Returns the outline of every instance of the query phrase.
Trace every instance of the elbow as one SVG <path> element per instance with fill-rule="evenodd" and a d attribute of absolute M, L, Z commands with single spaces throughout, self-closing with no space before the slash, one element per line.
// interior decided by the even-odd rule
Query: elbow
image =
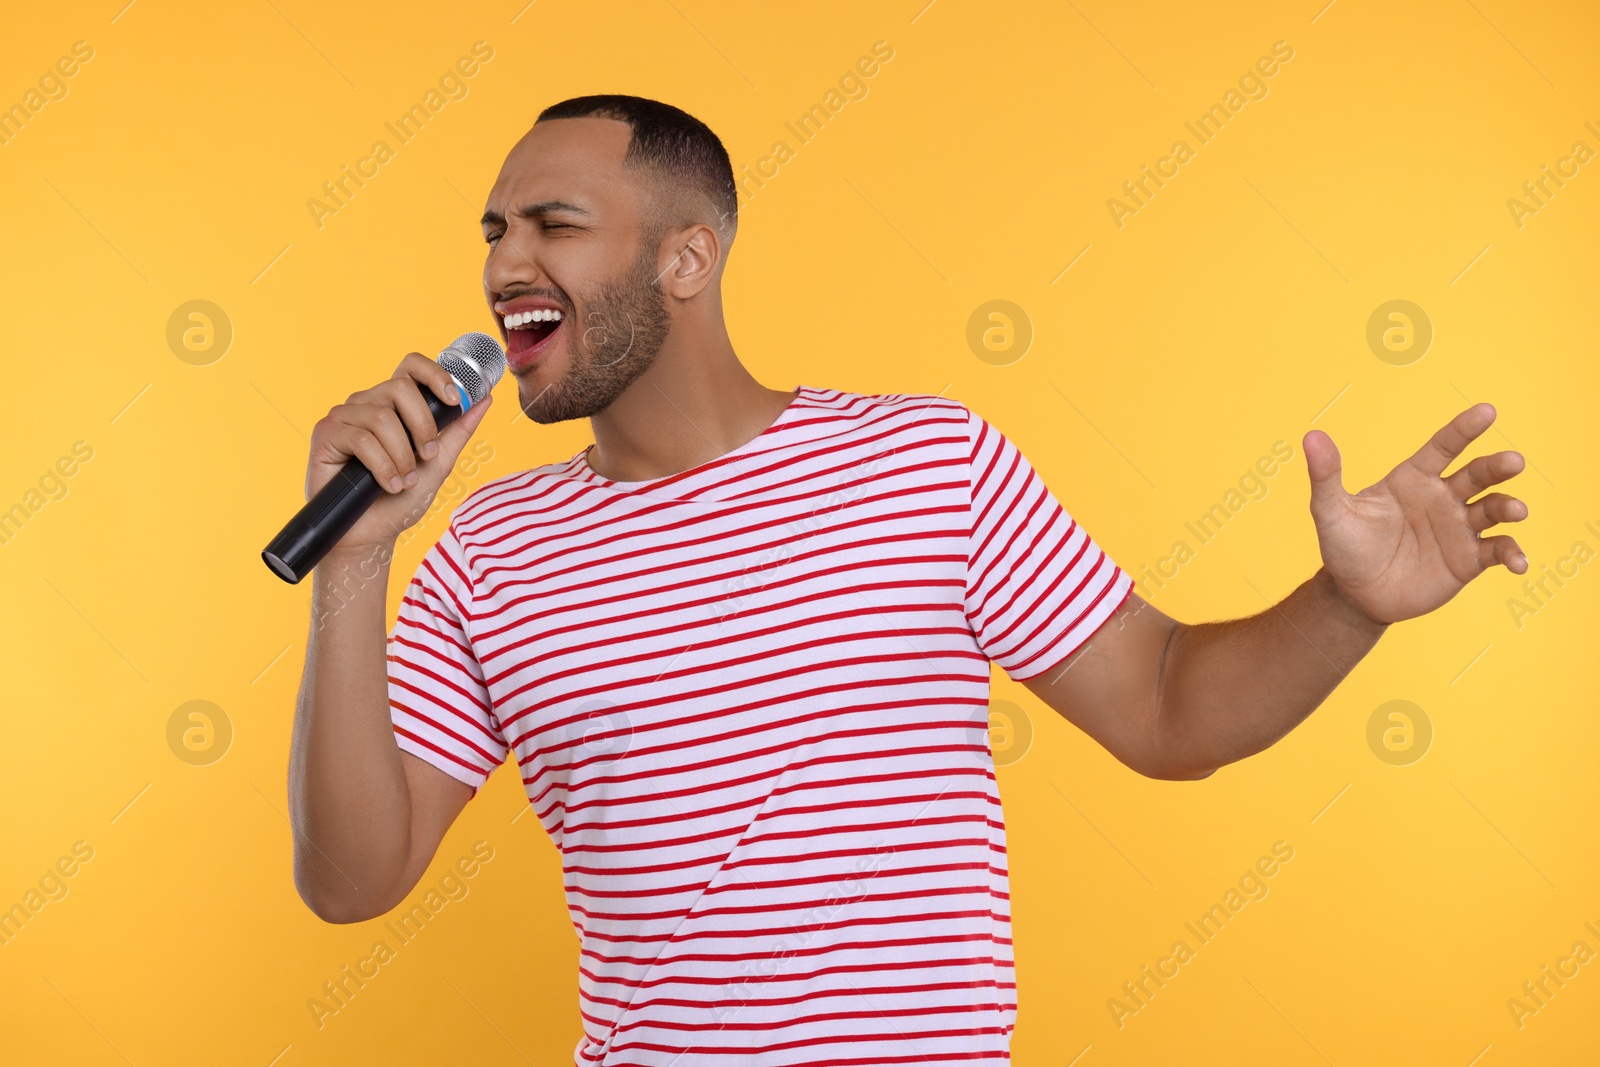
<path fill-rule="evenodd" d="M 1179 765 L 1160 765 L 1142 769 L 1140 773 L 1149 778 L 1166 781 L 1194 781 L 1210 777 L 1219 768 L 1213 767 L 1204 768 Z"/>
<path fill-rule="evenodd" d="M 349 902 L 308 899 L 302 894 L 302 899 L 313 914 L 326 923 L 338 925 L 351 924 L 368 921 L 378 917 L 382 912 L 373 912 L 369 909 L 353 906 Z"/>
<path fill-rule="evenodd" d="M 1147 778 L 1165 781 L 1191 781 L 1204 779 L 1215 773 L 1219 765 L 1197 761 L 1189 754 L 1157 751 L 1135 764 L 1132 768 Z"/>
<path fill-rule="evenodd" d="M 1187 781 L 1204 779 L 1215 773 L 1217 767 L 1200 765 L 1153 756 L 1133 756 L 1117 754 L 1118 761 L 1145 778 L 1164 781 Z"/>
<path fill-rule="evenodd" d="M 1134 768 L 1147 778 L 1166 781 L 1195 781 L 1210 777 L 1222 764 L 1203 759 L 1194 749 L 1201 747 L 1174 735 L 1171 726 L 1171 715 L 1165 709 L 1158 696 L 1156 711 L 1152 713 L 1152 725 L 1143 760 Z"/>
<path fill-rule="evenodd" d="M 295 872 L 295 887 L 299 897 L 313 915 L 329 924 L 343 925 L 369 921 L 385 914 L 389 909 L 372 900 L 369 894 L 362 894 L 346 881 L 340 886 L 329 885 L 315 877 L 303 864 L 297 862 Z M 331 872 L 334 878 L 339 878 L 336 872 Z"/>
<path fill-rule="evenodd" d="M 382 911 L 375 911 L 364 902 L 349 896 L 331 893 L 297 883 L 297 891 L 302 901 L 311 913 L 326 923 L 339 925 L 350 924 L 368 921 L 381 915 Z"/>

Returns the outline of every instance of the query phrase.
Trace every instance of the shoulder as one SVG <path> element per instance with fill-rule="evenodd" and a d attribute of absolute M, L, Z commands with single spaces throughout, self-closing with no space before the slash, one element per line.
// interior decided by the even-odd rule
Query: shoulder
<path fill-rule="evenodd" d="M 971 411 L 959 400 L 940 394 L 861 393 L 842 390 L 808 387 L 805 394 L 807 421 L 815 425 L 834 427 L 840 430 L 914 430 L 925 433 L 949 433 L 968 426 L 974 417 Z"/>
<path fill-rule="evenodd" d="M 476 540 L 509 513 L 513 514 L 532 506 L 559 482 L 567 480 L 573 460 L 549 463 L 500 476 L 468 492 L 451 512 L 448 531 L 465 546 Z"/>

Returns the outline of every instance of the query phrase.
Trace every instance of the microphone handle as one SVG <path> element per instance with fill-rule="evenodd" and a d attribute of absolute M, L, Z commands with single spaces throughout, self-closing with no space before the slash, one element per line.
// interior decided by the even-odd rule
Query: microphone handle
<path fill-rule="evenodd" d="M 269 568 L 287 583 L 296 584 L 312 571 L 385 491 L 358 457 L 352 456 L 338 473 L 309 500 L 262 552 L 262 557 Z M 437 429 L 441 431 L 463 413 L 462 407 L 441 400 L 426 386 L 418 382 L 418 388 L 434 419 Z M 467 390 L 456 383 L 461 396 L 467 396 Z M 410 441 L 409 428 L 404 431 Z"/>

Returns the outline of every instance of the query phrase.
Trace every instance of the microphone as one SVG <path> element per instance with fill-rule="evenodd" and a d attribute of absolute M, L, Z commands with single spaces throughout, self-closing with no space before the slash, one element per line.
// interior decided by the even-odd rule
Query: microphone
<path fill-rule="evenodd" d="M 261 553 L 263 560 L 274 573 L 290 584 L 297 584 L 313 569 L 384 492 L 374 476 L 357 457 L 352 457 L 339 472 L 306 503 Z M 484 333 L 464 333 L 441 352 L 437 361 L 451 376 L 463 401 L 459 407 L 439 399 L 424 384 L 416 383 L 440 431 L 486 397 L 506 371 L 506 356 L 497 341 Z"/>

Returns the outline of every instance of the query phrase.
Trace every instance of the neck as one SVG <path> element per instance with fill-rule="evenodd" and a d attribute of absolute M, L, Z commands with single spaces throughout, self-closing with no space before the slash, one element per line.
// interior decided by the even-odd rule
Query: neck
<path fill-rule="evenodd" d="M 675 329 L 650 367 L 604 410 L 590 418 L 595 442 L 587 457 L 590 468 L 612 481 L 640 481 L 666 477 L 708 462 L 752 440 L 770 426 L 794 396 L 793 390 L 772 390 L 759 383 L 739 360 L 720 321 L 714 330 L 684 335 Z"/>

